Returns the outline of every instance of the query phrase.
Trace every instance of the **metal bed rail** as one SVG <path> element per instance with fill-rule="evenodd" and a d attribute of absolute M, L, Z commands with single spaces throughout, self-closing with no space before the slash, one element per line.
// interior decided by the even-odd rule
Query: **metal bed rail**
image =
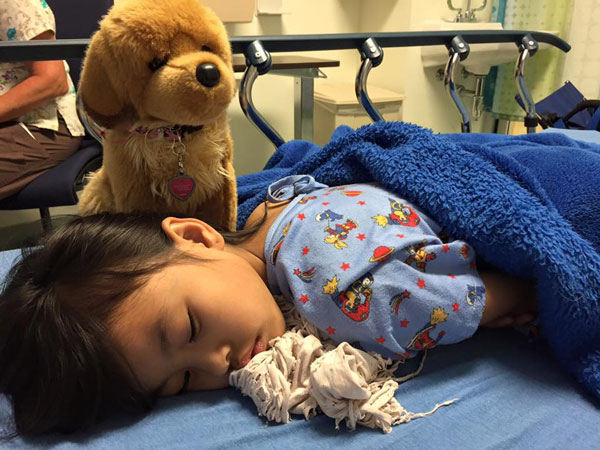
<path fill-rule="evenodd" d="M 316 51 L 325 50 L 359 49 L 367 38 L 374 38 L 381 47 L 406 47 L 440 45 L 448 46 L 455 36 L 460 35 L 470 44 L 487 43 L 519 43 L 525 34 L 530 34 L 536 41 L 549 44 L 565 52 L 569 51 L 571 47 L 567 42 L 552 34 L 532 31 L 496 30 L 463 30 L 459 31 L 438 31 L 383 33 L 297 35 L 275 36 L 247 36 L 230 38 L 233 53 L 244 53 L 252 42 L 259 40 L 267 51 L 272 52 Z M 60 39 L 49 41 L 0 41 L 0 61 L 5 62 L 31 60 L 51 60 L 83 57 L 91 39 Z"/>
<path fill-rule="evenodd" d="M 357 49 L 361 58 L 361 66 L 355 80 L 355 92 L 358 100 L 373 121 L 384 120 L 369 97 L 367 90 L 367 79 L 371 69 L 380 65 L 384 56 L 383 48 L 444 45 L 448 50 L 449 57 L 444 74 L 444 83 L 461 116 L 463 132 L 470 132 L 469 114 L 459 98 L 453 78 L 456 64 L 469 56 L 469 44 L 502 43 L 514 43 L 518 52 L 514 74 L 518 92 L 525 102 L 527 114 L 524 121 L 529 134 L 534 132 L 537 122 L 534 103 L 527 89 L 524 77 L 525 61 L 536 53 L 539 43 L 546 43 L 567 53 L 571 47 L 567 42 L 552 34 L 543 32 L 510 30 L 457 30 L 451 31 L 436 31 L 384 33 L 332 34 L 275 36 L 247 36 L 230 38 L 233 53 L 245 54 L 246 60 L 246 70 L 243 77 L 239 95 L 240 104 L 245 114 L 269 139 L 277 147 L 286 142 L 259 113 L 252 102 L 252 87 L 258 77 L 270 72 L 272 59 L 269 52 L 290 52 Z M 50 41 L 10 41 L 0 42 L 0 62 L 8 62 L 34 60 L 53 60 L 83 57 L 91 39 L 63 39 Z M 93 130 L 94 125 L 90 118 L 85 118 L 84 124 Z M 92 134 L 100 134 L 96 128 Z"/>

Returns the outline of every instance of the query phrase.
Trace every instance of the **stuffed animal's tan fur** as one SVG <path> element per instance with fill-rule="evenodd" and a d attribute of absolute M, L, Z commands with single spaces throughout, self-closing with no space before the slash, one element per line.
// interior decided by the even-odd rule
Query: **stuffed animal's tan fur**
<path fill-rule="evenodd" d="M 231 230 L 236 228 L 237 195 L 232 159 L 232 146 L 226 110 L 235 93 L 235 83 L 230 46 L 224 26 L 214 13 L 195 0 L 121 0 L 102 21 L 100 28 L 93 37 L 85 59 L 78 92 L 89 116 L 105 129 L 103 166 L 91 179 L 82 194 L 79 205 L 80 214 L 86 215 L 102 212 L 153 212 L 180 213 L 200 218 Z M 201 130 L 183 134 L 181 141 L 185 148 L 183 159 L 184 172 L 196 180 L 196 188 L 186 201 L 179 200 L 169 192 L 168 183 L 178 172 L 178 157 L 173 147 L 180 143 L 148 133 L 131 131 L 141 127 L 150 130 L 175 125 L 192 127 L 203 125 Z M 208 87 L 199 81 L 198 68 L 206 64 L 217 66 L 220 76 L 217 85 Z"/>

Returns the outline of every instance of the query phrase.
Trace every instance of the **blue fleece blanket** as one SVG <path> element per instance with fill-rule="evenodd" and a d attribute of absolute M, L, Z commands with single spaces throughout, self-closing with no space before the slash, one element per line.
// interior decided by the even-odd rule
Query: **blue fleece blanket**
<path fill-rule="evenodd" d="M 267 186 L 281 177 L 293 174 L 309 174 L 329 186 L 372 181 L 419 205 L 452 235 L 470 243 L 481 259 L 511 274 L 536 279 L 539 320 L 556 357 L 595 397 L 600 398 L 600 146 L 581 142 L 553 133 L 514 137 L 483 134 L 437 135 L 428 130 L 406 123 L 390 122 L 365 126 L 355 131 L 346 127 L 337 129 L 330 143 L 322 148 L 308 142 L 292 141 L 281 146 L 267 163 L 264 171 L 238 178 L 239 225 L 243 226 L 250 212 L 264 200 Z"/>

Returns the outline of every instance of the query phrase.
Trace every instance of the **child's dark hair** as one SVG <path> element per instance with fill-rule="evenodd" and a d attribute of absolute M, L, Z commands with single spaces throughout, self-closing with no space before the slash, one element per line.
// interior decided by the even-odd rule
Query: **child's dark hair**
<path fill-rule="evenodd" d="M 152 274 L 167 266 L 193 257 L 177 251 L 160 227 L 163 216 L 112 214 L 101 214 L 72 220 L 39 240 L 34 247 L 24 249 L 22 259 L 10 270 L 0 295 L 0 390 L 12 400 L 14 415 L 13 435 L 33 435 L 51 431 L 71 431 L 87 427 L 115 409 L 143 412 L 149 410 L 155 402 L 155 396 L 144 392 L 121 356 L 110 343 L 107 330 L 117 306 L 145 283 Z"/>

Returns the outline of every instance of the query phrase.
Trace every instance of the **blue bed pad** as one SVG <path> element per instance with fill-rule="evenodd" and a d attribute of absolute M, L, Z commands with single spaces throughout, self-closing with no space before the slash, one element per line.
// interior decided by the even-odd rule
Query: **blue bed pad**
<path fill-rule="evenodd" d="M 0 444 L 3 448 L 18 448 L 155 449 L 179 448 L 276 449 L 340 449 L 390 448 L 405 449 L 501 449 L 598 448 L 600 413 L 599 405 L 561 370 L 542 341 L 530 343 L 518 332 L 506 330 L 481 330 L 471 339 L 459 344 L 440 347 L 430 352 L 421 375 L 399 387 L 396 397 L 406 409 L 415 412 L 427 411 L 438 402 L 458 397 L 456 404 L 441 409 L 431 416 L 397 426 L 387 435 L 378 430 L 362 428 L 352 431 L 345 429 L 335 430 L 333 421 L 325 416 L 319 416 L 308 421 L 298 416 L 291 424 L 281 425 L 268 423 L 256 414 L 256 409 L 251 400 L 232 388 L 204 393 L 198 392 L 175 398 L 162 399 L 152 413 L 142 418 L 119 416 L 86 432 L 67 436 L 51 435 L 32 440 L 17 439 Z M 0 281 L 18 252 L 0 252 Z M 0 396 L 0 419 L 4 422 L 11 412 L 6 398 Z M 406 373 L 415 366 L 411 360 L 401 371 Z"/>
<path fill-rule="evenodd" d="M 557 133 L 562 134 L 574 139 L 581 141 L 595 143 L 600 144 L 600 132 L 593 130 L 578 130 L 568 129 L 552 128 L 548 128 L 540 132 L 545 133 Z"/>

